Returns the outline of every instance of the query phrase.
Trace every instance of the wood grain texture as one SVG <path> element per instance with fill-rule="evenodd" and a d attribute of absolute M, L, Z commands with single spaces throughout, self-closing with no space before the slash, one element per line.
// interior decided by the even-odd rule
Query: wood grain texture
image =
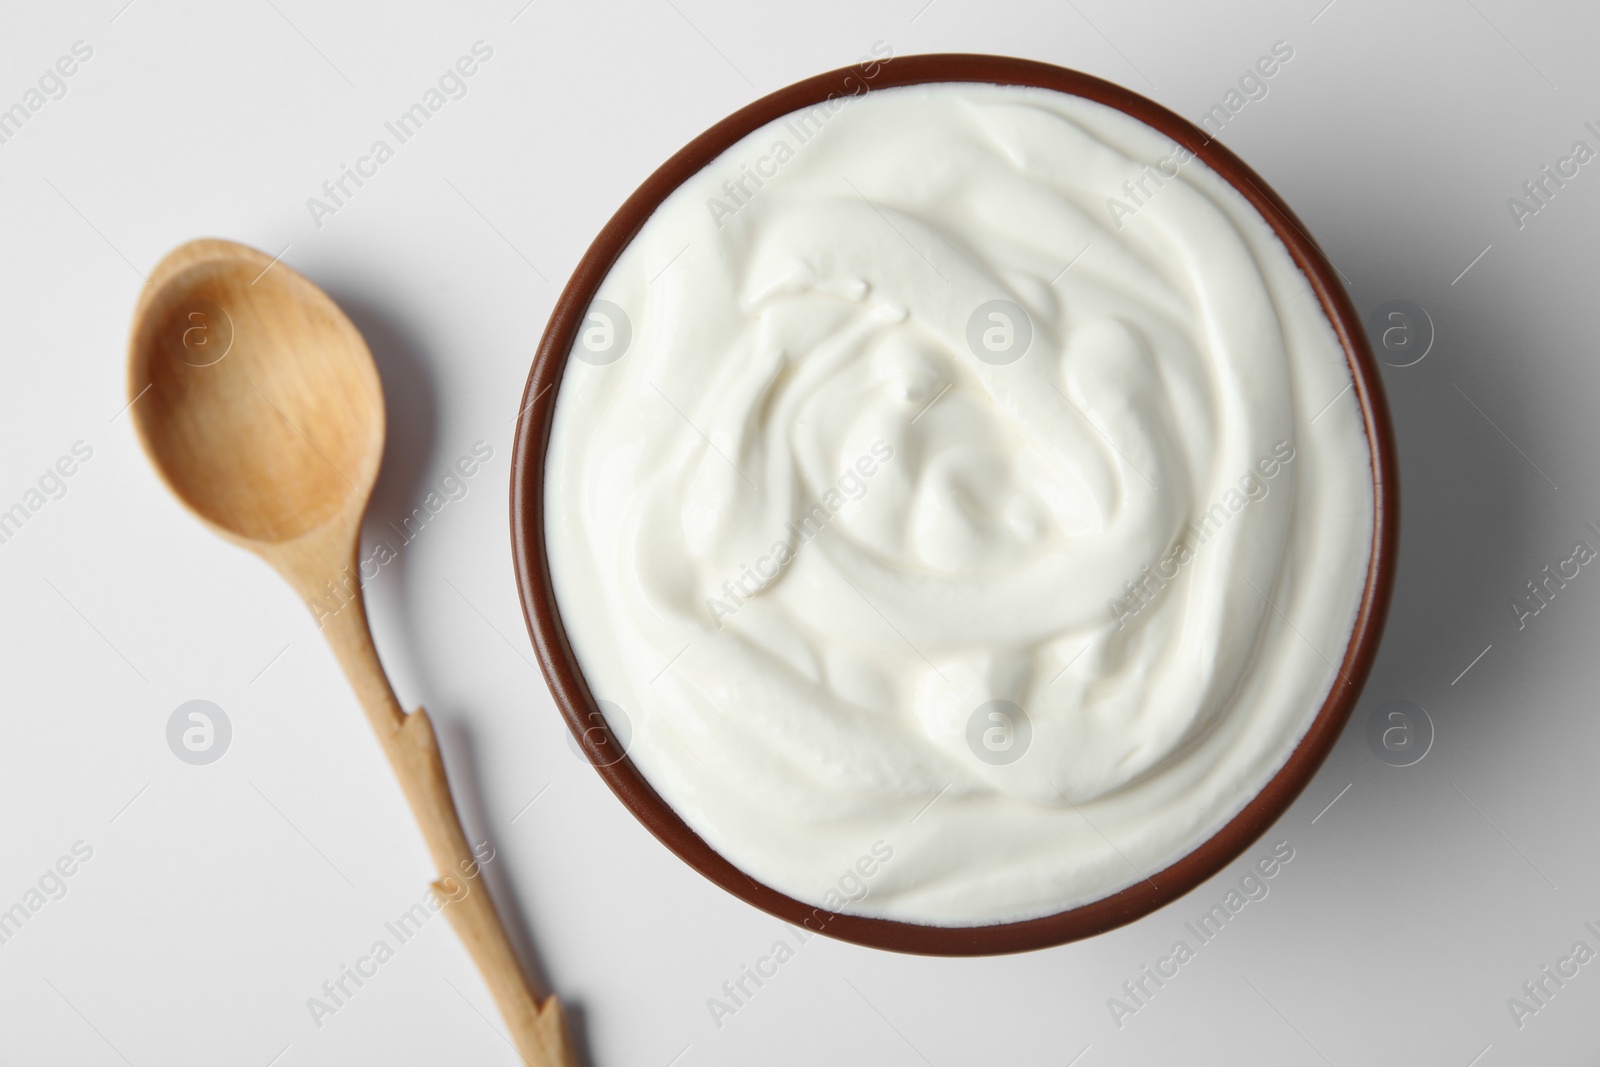
<path fill-rule="evenodd" d="M 459 821 L 434 730 L 425 710 L 401 709 L 373 645 L 356 570 L 361 520 L 379 470 L 386 433 L 381 383 L 364 340 L 338 307 L 309 280 L 251 247 L 209 238 L 184 244 L 157 264 L 135 310 L 129 349 L 129 392 L 135 429 L 154 465 L 175 494 L 215 532 L 267 560 L 307 603 L 340 604 L 338 611 L 316 610 L 323 634 L 343 669 L 410 804 L 440 878 L 433 885 L 446 915 L 485 979 L 522 1059 L 532 1067 L 577 1067 L 561 1004 L 553 995 L 540 1002 L 516 956 Z"/>

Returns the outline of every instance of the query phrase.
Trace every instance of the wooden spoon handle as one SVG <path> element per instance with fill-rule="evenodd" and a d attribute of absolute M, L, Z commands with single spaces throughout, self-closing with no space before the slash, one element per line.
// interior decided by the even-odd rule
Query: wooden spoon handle
<path fill-rule="evenodd" d="M 443 910 L 484 977 L 523 1059 L 533 1067 L 577 1067 L 559 1000 L 552 995 L 540 1003 L 518 961 L 486 886 L 477 880 L 478 863 L 462 830 L 430 719 L 423 708 L 409 714 L 389 745 L 385 746 L 442 877 L 432 885 L 444 905 Z"/>
<path fill-rule="evenodd" d="M 440 876 L 432 885 L 450 922 L 477 965 L 511 1033 L 513 1043 L 528 1067 L 578 1067 L 560 1001 L 553 995 L 540 1002 L 521 967 L 485 884 L 478 879 L 479 866 L 462 828 L 431 722 L 423 708 L 408 714 L 401 710 L 375 651 L 359 590 L 335 614 L 322 616 L 324 633 L 370 720 L 413 811 Z"/>

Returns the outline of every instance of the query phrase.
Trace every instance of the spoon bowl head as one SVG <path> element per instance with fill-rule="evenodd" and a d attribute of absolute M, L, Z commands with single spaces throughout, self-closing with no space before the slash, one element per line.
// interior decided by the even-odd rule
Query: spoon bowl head
<path fill-rule="evenodd" d="M 180 499 L 214 527 L 239 540 L 265 546 L 293 541 L 344 516 L 358 517 L 370 495 L 381 460 L 385 430 L 384 405 L 378 374 L 362 337 L 335 303 L 312 282 L 253 248 L 223 240 L 199 240 L 178 247 L 157 266 L 135 312 L 129 351 L 129 391 L 135 428 L 155 466 Z"/>

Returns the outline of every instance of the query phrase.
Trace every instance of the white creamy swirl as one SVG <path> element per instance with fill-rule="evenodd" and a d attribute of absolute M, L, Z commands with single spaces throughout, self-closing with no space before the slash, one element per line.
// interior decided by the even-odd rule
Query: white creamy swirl
<path fill-rule="evenodd" d="M 1123 113 L 1051 91 L 981 85 L 939 85 L 883 91 L 755 132 L 665 200 L 601 286 L 603 328 L 620 308 L 630 335 L 619 359 L 569 361 L 546 462 L 549 551 L 561 613 L 592 689 L 633 718 L 633 760 L 696 831 L 753 877 L 810 903 L 911 921 L 958 925 L 1026 918 L 1104 896 L 1180 858 L 1239 810 L 1286 758 L 1333 683 L 1364 584 L 1373 520 L 1367 443 L 1342 352 L 1310 288 L 1268 226 L 1220 177 Z M 862 898 L 841 902 L 833 882 L 877 840 L 894 848 Z"/>

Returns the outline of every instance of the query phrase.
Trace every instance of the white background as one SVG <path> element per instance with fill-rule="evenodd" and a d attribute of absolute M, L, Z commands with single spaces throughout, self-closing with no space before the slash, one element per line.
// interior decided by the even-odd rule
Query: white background
<path fill-rule="evenodd" d="M 1505 202 L 1600 120 L 1596 13 L 1554 3 L 1440 2 L 1037 4 L 948 0 L 768 6 L 685 0 L 575 5 L 507 0 L 440 6 L 101 0 L 6 9 L 0 29 L 0 107 L 9 106 L 80 39 L 94 55 L 0 152 L 0 509 L 12 505 L 79 439 L 94 455 L 0 552 L 5 742 L 0 747 L 0 910 L 81 839 L 94 855 L 0 952 L 0 1063 L 96 1065 L 515 1064 L 486 991 L 444 921 L 434 921 L 318 1029 L 305 1003 L 421 895 L 433 872 L 385 762 L 307 611 L 265 565 L 209 535 L 160 486 L 131 435 L 123 368 L 127 321 L 145 274 L 170 247 L 197 235 L 229 236 L 277 254 L 331 292 L 367 336 L 384 376 L 392 436 L 369 525 L 410 512 L 455 459 L 485 440 L 495 457 L 368 591 L 378 642 L 402 698 L 435 714 L 472 839 L 494 842 L 489 878 L 547 979 L 566 999 L 595 1067 L 724 1064 L 1572 1064 L 1592 1062 L 1600 964 L 1588 965 L 1519 1029 L 1505 1001 L 1600 922 L 1596 849 L 1600 579 L 1588 568 L 1520 631 L 1510 599 L 1600 521 L 1594 318 L 1600 166 L 1587 167 L 1519 230 Z M 787 930 L 715 888 L 653 841 L 574 754 L 535 667 L 513 585 L 506 510 L 512 418 L 552 299 L 594 234 L 641 178 L 704 127 L 764 92 L 856 60 L 881 40 L 896 52 L 984 51 L 1036 58 L 1112 78 L 1195 120 L 1279 39 L 1295 54 L 1222 137 L 1287 198 L 1345 276 L 1362 314 L 1399 297 L 1428 309 L 1438 338 L 1421 364 L 1385 370 L 1403 465 L 1404 534 L 1398 586 L 1382 655 L 1348 731 L 1299 802 L 1233 869 L 1161 912 L 1093 941 L 1017 957 L 958 961 L 903 957 L 815 939 L 719 1029 L 705 1003 Z M 1106 1003 L 1279 839 L 1296 851 L 1270 888 L 1119 1029 Z M 343 209 L 316 226 L 305 203 L 480 38 L 494 57 Z M 1366 718 L 1391 698 L 1426 707 L 1438 736 L 1421 764 L 1388 767 L 1366 745 Z M 168 715 L 195 697 L 217 702 L 233 722 L 232 748 L 210 767 L 180 763 L 164 740 Z"/>

